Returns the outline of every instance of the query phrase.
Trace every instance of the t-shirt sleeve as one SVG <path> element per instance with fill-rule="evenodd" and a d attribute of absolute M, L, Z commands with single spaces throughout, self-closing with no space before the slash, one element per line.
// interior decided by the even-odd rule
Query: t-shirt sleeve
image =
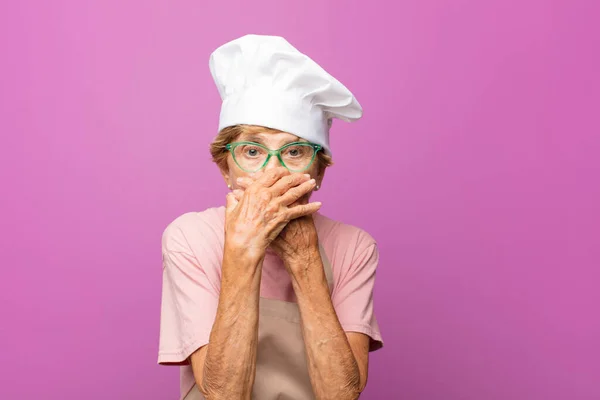
<path fill-rule="evenodd" d="M 359 332 L 370 336 L 370 351 L 375 351 L 382 347 L 383 343 L 378 324 L 374 313 L 373 294 L 375 275 L 379 259 L 379 254 L 376 242 L 371 239 L 358 244 L 350 267 L 343 274 L 332 295 L 332 301 L 342 328 L 347 332 Z"/>
<path fill-rule="evenodd" d="M 201 253 L 202 263 L 198 260 L 198 249 L 192 250 L 188 243 L 188 239 L 180 227 L 172 224 L 165 229 L 162 239 L 162 253 L 163 261 L 159 351 L 158 363 L 165 365 L 183 365 L 188 363 L 187 359 L 195 351 L 208 343 L 210 334 L 217 310 L 219 288 L 212 283 L 207 270 L 203 266 L 214 269 L 216 260 L 208 254 L 203 258 Z"/>

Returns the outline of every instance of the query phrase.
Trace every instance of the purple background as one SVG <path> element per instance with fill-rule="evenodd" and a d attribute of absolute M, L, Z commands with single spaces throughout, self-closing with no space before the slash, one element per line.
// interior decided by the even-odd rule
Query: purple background
<path fill-rule="evenodd" d="M 324 202 L 323 214 L 365 228 L 379 241 L 381 256 L 374 303 L 387 347 L 372 355 L 369 385 L 363 399 L 460 400 L 579 400 L 600 398 L 600 122 L 600 34 L 598 1 L 433 1 L 155 1 L 3 1 L 0 6 L 0 168 L 1 186 L 0 399 L 176 399 L 179 369 L 156 366 L 161 282 L 160 236 L 167 224 L 181 213 L 223 204 L 226 188 L 208 153 L 208 143 L 215 134 L 220 101 L 208 70 L 208 55 L 218 45 L 247 33 L 282 34 L 353 90 L 366 111 L 360 123 L 334 125 L 332 144 L 336 162 L 316 198 Z"/>

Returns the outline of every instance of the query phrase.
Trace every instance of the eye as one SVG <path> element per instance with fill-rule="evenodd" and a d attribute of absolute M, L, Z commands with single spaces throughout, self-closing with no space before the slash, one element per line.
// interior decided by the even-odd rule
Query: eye
<path fill-rule="evenodd" d="M 306 146 L 302 145 L 294 145 L 285 149 L 284 154 L 285 152 L 285 156 L 296 158 L 303 157 L 307 155 L 310 148 Z"/>
<path fill-rule="evenodd" d="M 253 158 L 260 157 L 264 152 L 264 150 L 258 146 L 252 145 L 242 145 L 244 146 L 240 146 L 239 150 L 242 155 L 249 158 Z"/>

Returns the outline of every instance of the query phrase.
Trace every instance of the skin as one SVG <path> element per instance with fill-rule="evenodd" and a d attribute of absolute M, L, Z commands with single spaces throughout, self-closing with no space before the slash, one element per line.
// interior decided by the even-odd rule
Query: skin
<path fill-rule="evenodd" d="M 310 379 L 317 399 L 357 399 L 367 383 L 369 337 L 361 333 L 343 331 L 333 307 L 318 246 L 317 233 L 312 216 L 320 207 L 320 203 L 310 203 L 310 196 L 317 184 L 321 184 L 324 174 L 315 161 L 307 171 L 292 174 L 282 166 L 276 157 L 272 157 L 266 167 L 253 174 L 240 170 L 230 154 L 225 168 L 221 170 L 225 182 L 234 189 L 227 197 L 224 251 L 221 288 L 217 313 L 208 344 L 200 348 L 189 357 L 198 387 L 208 399 L 250 399 L 256 370 L 256 351 L 258 339 L 258 309 L 262 264 L 268 247 L 280 257 L 292 279 L 292 284 L 298 301 Z M 237 141 L 255 141 L 274 149 L 301 139 L 288 133 L 266 133 L 243 135 Z"/>

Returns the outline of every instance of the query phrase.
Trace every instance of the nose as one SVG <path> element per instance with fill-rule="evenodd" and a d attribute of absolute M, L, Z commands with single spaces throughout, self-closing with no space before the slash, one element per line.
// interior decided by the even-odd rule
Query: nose
<path fill-rule="evenodd" d="M 265 167 L 264 168 L 265 171 L 269 170 L 282 166 L 281 162 L 280 161 L 277 156 L 272 156 Z"/>
<path fill-rule="evenodd" d="M 266 165 L 258 171 L 252 174 L 252 176 L 256 179 L 257 179 L 264 173 L 275 168 L 282 166 L 282 165 L 277 156 L 272 156 Z"/>

